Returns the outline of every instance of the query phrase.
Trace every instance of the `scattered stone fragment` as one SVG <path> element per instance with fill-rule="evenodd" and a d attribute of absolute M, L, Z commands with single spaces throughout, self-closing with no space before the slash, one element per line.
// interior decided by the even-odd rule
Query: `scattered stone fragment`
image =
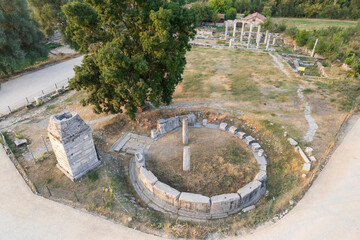
<path fill-rule="evenodd" d="M 27 140 L 25 139 L 20 139 L 16 138 L 14 142 L 17 148 L 18 147 L 22 146 L 26 144 L 27 144 Z"/>
<path fill-rule="evenodd" d="M 264 150 L 263 149 L 259 149 L 258 154 L 259 157 L 262 157 L 264 154 Z"/>
<path fill-rule="evenodd" d="M 202 121 L 202 125 L 205 126 L 207 125 L 207 119 L 203 119 Z"/>
<path fill-rule="evenodd" d="M 299 145 L 297 144 L 299 143 L 292 138 L 288 138 L 289 143 L 293 146 Z"/>
<path fill-rule="evenodd" d="M 244 213 L 252 211 L 254 208 L 255 210 L 255 205 L 250 205 L 252 206 L 247 207 L 242 210 Z"/>
<path fill-rule="evenodd" d="M 310 156 L 309 158 L 311 162 L 315 162 L 316 160 L 317 159 L 313 156 Z"/>
<path fill-rule="evenodd" d="M 219 129 L 223 131 L 226 131 L 227 125 L 227 123 L 221 123 Z"/>
<path fill-rule="evenodd" d="M 313 149 L 310 147 L 306 147 L 305 149 L 305 153 L 309 156 L 312 155 Z"/>
<path fill-rule="evenodd" d="M 307 172 L 310 171 L 311 167 L 311 163 L 304 163 L 302 170 Z"/>
<path fill-rule="evenodd" d="M 310 163 L 310 161 L 306 155 L 301 148 L 301 147 L 298 146 L 294 149 L 297 151 L 298 151 L 300 155 L 303 159 L 305 163 Z"/>
<path fill-rule="evenodd" d="M 253 151 L 258 151 L 261 147 L 258 143 L 253 143 L 252 142 L 251 147 Z"/>
<path fill-rule="evenodd" d="M 237 128 L 233 126 L 231 126 L 229 130 L 229 134 L 230 133 L 235 136 L 236 136 L 237 132 Z"/>
<path fill-rule="evenodd" d="M 157 133 L 156 129 L 152 129 L 151 132 L 151 138 L 153 139 L 157 138 Z"/>
<path fill-rule="evenodd" d="M 255 140 L 252 136 L 247 136 L 244 141 L 245 141 L 246 144 L 249 145 Z"/>
<path fill-rule="evenodd" d="M 244 139 L 246 137 L 246 133 L 244 132 L 237 132 L 237 137 L 241 139 Z"/>
<path fill-rule="evenodd" d="M 304 173 L 303 175 L 302 173 L 302 178 L 304 178 L 308 176 Z"/>
<path fill-rule="evenodd" d="M 291 206 L 294 205 L 294 201 L 292 200 L 290 200 L 289 203 Z"/>

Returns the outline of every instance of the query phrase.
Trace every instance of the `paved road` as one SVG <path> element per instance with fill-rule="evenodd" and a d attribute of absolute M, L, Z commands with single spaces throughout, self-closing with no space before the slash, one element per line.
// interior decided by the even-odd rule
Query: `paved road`
<path fill-rule="evenodd" d="M 342 239 L 347 240 L 360 239 L 360 119 L 359 119 L 332 156 L 327 166 L 304 197 L 291 212 L 275 224 L 257 229 L 251 234 L 233 238 L 251 240 L 265 240 L 270 239 L 279 240 L 283 239 L 308 240 L 335 240 Z M 2 185 L 0 189 L 0 239 L 34 239 L 38 240 L 43 239 L 49 240 L 54 239 L 74 239 L 78 240 L 85 239 L 159 239 L 159 238 L 139 232 L 64 205 L 41 198 L 32 194 L 1 148 L 0 149 L 0 181 Z"/>
<path fill-rule="evenodd" d="M 74 74 L 73 67 L 76 65 L 80 65 L 83 57 L 79 57 L 64 62 L 47 67 L 38 71 L 23 75 L 17 78 L 1 84 L 0 93 L 0 115 L 8 113 L 8 107 L 6 106 L 11 106 L 11 108 L 15 108 L 16 105 L 25 104 L 26 100 L 25 97 L 28 97 L 30 101 L 34 101 L 34 96 L 40 96 L 42 90 L 46 91 L 48 89 L 55 89 L 55 84 L 57 83 L 64 82 L 68 77 L 72 77 Z"/>

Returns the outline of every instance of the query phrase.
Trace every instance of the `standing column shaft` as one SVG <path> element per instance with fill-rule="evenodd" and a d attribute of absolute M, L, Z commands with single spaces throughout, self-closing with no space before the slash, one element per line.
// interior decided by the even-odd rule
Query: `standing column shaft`
<path fill-rule="evenodd" d="M 248 40 L 248 43 L 247 48 L 250 48 L 251 44 L 251 38 L 253 25 L 251 23 L 250 28 Z"/>
<path fill-rule="evenodd" d="M 257 45 L 256 48 L 259 48 L 260 43 L 261 39 L 261 25 L 258 26 L 257 37 L 256 41 Z"/>
<path fill-rule="evenodd" d="M 270 34 L 269 32 L 266 46 L 266 50 L 270 49 L 269 48 L 270 41 L 271 33 Z"/>
<path fill-rule="evenodd" d="M 190 169 L 190 146 L 185 146 L 183 149 L 183 171 L 189 171 Z"/>
<path fill-rule="evenodd" d="M 228 23 L 226 20 L 225 25 L 225 40 L 227 40 L 228 32 Z"/>
<path fill-rule="evenodd" d="M 273 45 L 277 44 L 276 43 L 276 37 L 274 37 L 273 40 Z"/>
<path fill-rule="evenodd" d="M 242 24 L 242 26 L 240 40 L 241 44 L 243 42 L 243 38 L 245 26 L 246 25 L 243 21 Z"/>
<path fill-rule="evenodd" d="M 236 33 L 236 24 L 237 24 L 236 20 L 234 20 L 233 31 L 233 39 L 235 39 Z"/>
<path fill-rule="evenodd" d="M 265 36 L 264 44 L 267 44 L 268 36 L 269 35 L 269 31 L 267 29 Z"/>
<path fill-rule="evenodd" d="M 232 47 L 232 43 L 233 39 L 230 39 L 229 43 L 229 47 Z"/>
<path fill-rule="evenodd" d="M 183 119 L 182 130 L 182 138 L 183 144 L 186 144 L 184 145 L 188 144 L 188 119 Z"/>
<path fill-rule="evenodd" d="M 315 51 L 318 41 L 318 39 L 316 39 L 313 49 L 311 55 L 311 57 L 314 57 L 315 53 Z"/>

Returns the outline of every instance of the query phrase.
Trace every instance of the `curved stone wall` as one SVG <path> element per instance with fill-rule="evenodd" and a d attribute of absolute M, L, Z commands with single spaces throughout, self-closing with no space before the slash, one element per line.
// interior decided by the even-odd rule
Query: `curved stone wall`
<path fill-rule="evenodd" d="M 242 132 L 238 132 L 235 126 L 228 128 L 226 122 L 219 125 L 209 124 L 204 121 L 202 124 L 195 122 L 193 127 L 207 127 L 220 130 L 226 132 L 243 141 L 250 147 L 259 165 L 259 171 L 254 180 L 242 187 L 235 193 L 229 193 L 209 197 L 198 194 L 186 192 L 181 192 L 158 180 L 156 176 L 150 171 L 145 168 L 145 156 L 141 153 L 136 153 L 134 158 L 131 159 L 130 166 L 130 177 L 136 191 L 139 195 L 148 205 L 156 210 L 176 216 L 180 219 L 198 221 L 209 219 L 217 219 L 225 217 L 238 212 L 242 209 L 256 203 L 266 191 L 266 171 L 267 161 L 264 152 L 259 144 L 254 142 L 254 138 Z M 167 132 L 162 131 L 161 136 Z M 163 124 L 165 120 L 161 120 Z"/>

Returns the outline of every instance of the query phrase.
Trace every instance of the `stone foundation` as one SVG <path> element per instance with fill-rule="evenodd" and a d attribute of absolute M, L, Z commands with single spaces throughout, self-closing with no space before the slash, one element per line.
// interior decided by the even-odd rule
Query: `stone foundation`
<path fill-rule="evenodd" d="M 145 160 L 145 156 L 140 153 L 136 153 L 134 158 L 131 159 L 129 168 L 131 181 L 137 193 L 148 205 L 156 210 L 163 212 L 183 220 L 200 221 L 204 221 L 210 219 L 217 219 L 225 217 L 238 212 L 247 207 L 256 203 L 266 191 L 266 178 L 267 180 L 266 169 L 267 163 L 266 156 L 258 143 L 252 143 L 255 139 L 250 136 L 245 137 L 244 133 L 237 133 L 235 127 L 230 127 L 231 133 L 240 140 L 246 142 L 253 153 L 259 165 L 259 172 L 256 176 L 253 181 L 242 187 L 235 193 L 230 193 L 209 197 L 198 194 L 185 192 L 181 192 L 158 180 L 155 175 L 144 167 Z M 214 129 L 218 129 L 221 131 L 227 131 L 227 127 L 225 124 L 217 125 L 208 123 L 204 126 L 203 124 L 198 125 L 194 124 L 194 127 L 208 127 Z M 174 121 L 175 118 L 171 118 L 171 126 L 175 128 Z M 161 125 L 168 120 L 160 121 Z M 162 128 L 169 129 L 164 124 Z"/>

